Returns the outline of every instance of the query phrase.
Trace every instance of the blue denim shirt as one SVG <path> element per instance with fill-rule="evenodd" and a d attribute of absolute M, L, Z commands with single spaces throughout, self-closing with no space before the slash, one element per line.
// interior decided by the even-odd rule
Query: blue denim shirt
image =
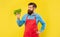
<path fill-rule="evenodd" d="M 33 14 L 31 15 L 25 14 L 22 18 L 22 20 L 18 20 L 17 18 L 17 23 L 20 27 L 21 26 L 26 22 L 26 18 L 28 15 L 28 19 L 34 19 L 35 16 L 36 18 L 36 24 L 38 24 L 40 22 L 42 26 L 40 32 L 43 32 L 45 28 L 46 24 L 45 23 L 41 17 L 41 16 L 37 14 Z"/>

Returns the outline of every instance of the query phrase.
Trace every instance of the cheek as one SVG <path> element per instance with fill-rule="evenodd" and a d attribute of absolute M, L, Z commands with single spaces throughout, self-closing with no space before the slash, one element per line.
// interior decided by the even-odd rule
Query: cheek
<path fill-rule="evenodd" d="M 33 8 L 29 8 L 29 10 L 35 10 Z"/>

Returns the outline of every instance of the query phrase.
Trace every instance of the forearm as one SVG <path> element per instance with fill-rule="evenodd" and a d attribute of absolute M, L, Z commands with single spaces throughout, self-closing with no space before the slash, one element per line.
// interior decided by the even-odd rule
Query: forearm
<path fill-rule="evenodd" d="M 44 23 L 42 23 L 42 28 L 41 26 L 40 32 L 43 32 L 45 30 L 46 24 Z"/>
<path fill-rule="evenodd" d="M 22 26 L 24 23 L 25 22 L 19 19 L 17 19 L 17 22 L 18 26 Z"/>

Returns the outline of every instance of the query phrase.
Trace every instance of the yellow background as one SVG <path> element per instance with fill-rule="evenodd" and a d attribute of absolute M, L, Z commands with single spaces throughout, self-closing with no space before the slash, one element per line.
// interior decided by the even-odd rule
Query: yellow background
<path fill-rule="evenodd" d="M 37 13 L 40 14 L 46 23 L 46 28 L 43 33 L 40 34 L 41 37 L 60 37 L 60 0 L 0 0 L 0 37 L 23 37 L 24 29 L 24 24 L 22 27 L 18 27 L 17 23 L 16 22 L 16 17 L 13 13 L 15 9 L 17 9 L 21 8 L 22 10 L 21 15 L 21 19 L 23 15 L 26 14 L 28 6 L 28 3 L 31 2 L 35 2 L 37 5 L 38 6 L 36 10 Z M 41 26 L 41 25 L 39 22 L 38 26 L 38 30 Z"/>

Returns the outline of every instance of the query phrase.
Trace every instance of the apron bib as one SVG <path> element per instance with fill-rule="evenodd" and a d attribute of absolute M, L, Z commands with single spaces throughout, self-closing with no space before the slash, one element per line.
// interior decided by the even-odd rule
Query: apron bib
<path fill-rule="evenodd" d="M 36 17 L 33 19 L 28 19 L 28 15 L 26 18 L 25 28 L 24 37 L 39 37 L 39 35 L 37 33 L 38 29 L 36 23 Z"/>

